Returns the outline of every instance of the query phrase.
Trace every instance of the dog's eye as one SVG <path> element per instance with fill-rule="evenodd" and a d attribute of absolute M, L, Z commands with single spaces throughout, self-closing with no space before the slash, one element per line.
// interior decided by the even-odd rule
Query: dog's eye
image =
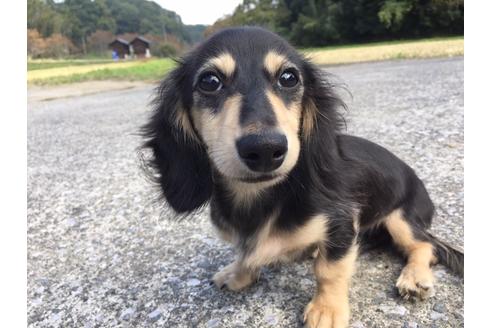
<path fill-rule="evenodd" d="M 298 78 L 295 73 L 291 70 L 286 70 L 281 73 L 278 82 L 281 87 L 287 88 L 291 88 L 297 85 L 298 83 Z"/>
<path fill-rule="evenodd" d="M 199 79 L 198 83 L 198 87 L 203 91 L 208 92 L 214 92 L 220 90 L 222 87 L 222 83 L 219 77 L 216 75 L 212 73 L 204 73 Z"/>

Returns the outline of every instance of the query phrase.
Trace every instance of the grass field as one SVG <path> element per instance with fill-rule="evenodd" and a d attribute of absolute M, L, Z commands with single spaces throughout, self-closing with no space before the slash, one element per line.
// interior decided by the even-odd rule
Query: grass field
<path fill-rule="evenodd" d="M 313 62 L 319 65 L 331 65 L 361 62 L 400 59 L 443 57 L 448 57 L 464 55 L 464 39 L 461 37 L 457 38 L 452 38 L 426 39 L 415 41 L 398 41 L 375 43 L 360 45 L 352 45 L 318 48 L 304 49 L 303 51 Z"/>
<path fill-rule="evenodd" d="M 131 81 L 138 80 L 150 81 L 157 80 L 163 77 L 175 64 L 171 59 L 154 59 L 145 61 L 134 61 L 104 64 L 77 66 L 67 66 L 49 69 L 28 71 L 28 83 L 40 85 L 54 85 L 58 84 L 80 82 L 94 80 L 127 80 Z"/>
<path fill-rule="evenodd" d="M 54 60 L 28 61 L 28 84 L 49 85 L 97 80 L 131 80 L 155 81 L 162 78 L 176 64 L 170 59 L 155 59 L 143 61 L 112 62 L 108 60 Z M 438 38 L 413 41 L 396 41 L 375 43 L 360 45 L 348 45 L 318 48 L 303 49 L 302 52 L 315 63 L 319 65 L 331 65 L 360 62 L 399 59 L 416 58 L 447 57 L 464 55 L 464 37 L 454 37 L 452 38 Z"/>
<path fill-rule="evenodd" d="M 27 62 L 27 71 L 38 70 L 44 69 L 57 68 L 71 66 L 79 66 L 92 65 L 99 64 L 110 63 L 113 61 L 110 59 L 101 59 L 85 60 L 81 59 L 77 60 L 63 60 L 47 59 L 45 60 L 36 60 Z"/>

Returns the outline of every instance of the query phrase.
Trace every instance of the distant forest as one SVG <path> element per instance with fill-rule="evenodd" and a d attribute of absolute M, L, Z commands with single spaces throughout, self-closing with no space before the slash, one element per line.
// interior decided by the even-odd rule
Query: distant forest
<path fill-rule="evenodd" d="M 191 45 L 221 28 L 242 25 L 257 25 L 265 27 L 280 34 L 297 46 L 306 47 L 348 43 L 355 43 L 440 36 L 464 35 L 464 0 L 245 0 L 235 8 L 233 13 L 215 22 L 212 26 L 183 24 L 179 15 L 174 12 L 161 8 L 156 2 L 144 0 L 66 0 L 62 1 L 46 0 L 27 0 L 28 53 L 32 58 L 45 57 L 64 57 L 73 55 L 94 56 L 107 55 L 108 49 L 107 45 L 117 36 L 129 41 L 137 35 L 142 35 L 151 41 L 151 52 L 158 56 L 167 56 L 181 53 Z"/>
<path fill-rule="evenodd" d="M 143 0 L 66 0 L 62 1 L 44 0 L 27 0 L 28 54 L 34 57 L 60 57 L 74 54 L 93 55 L 102 55 L 108 51 L 107 45 L 117 36 L 125 38 L 129 41 L 136 35 L 143 35 L 152 41 L 151 50 L 156 55 L 172 55 L 179 52 L 202 39 L 206 25 L 187 25 L 183 24 L 179 15 L 174 12 L 161 8 L 156 2 Z"/>
<path fill-rule="evenodd" d="M 258 25 L 266 27 L 284 36 L 297 46 L 309 47 L 314 46 L 324 46 L 332 44 L 365 42 L 442 36 L 463 35 L 464 31 L 464 0 L 458 0 L 244 0 L 241 4 L 237 6 L 233 14 L 219 20 L 207 29 L 204 34 L 208 35 L 224 27 L 243 25 Z"/>

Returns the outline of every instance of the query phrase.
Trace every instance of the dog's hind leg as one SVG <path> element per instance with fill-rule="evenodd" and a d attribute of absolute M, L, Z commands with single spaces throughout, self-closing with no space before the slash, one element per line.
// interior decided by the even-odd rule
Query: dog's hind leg
<path fill-rule="evenodd" d="M 434 253 L 434 247 L 432 243 L 419 237 L 417 232 L 421 227 L 413 227 L 409 219 L 405 217 L 402 209 L 396 209 L 384 219 L 384 225 L 389 233 L 394 243 L 403 253 L 407 257 L 407 262 L 398 279 L 396 285 L 402 297 L 406 299 L 413 297 L 425 299 L 434 295 L 434 279 L 431 265 L 436 263 L 437 259 Z"/>

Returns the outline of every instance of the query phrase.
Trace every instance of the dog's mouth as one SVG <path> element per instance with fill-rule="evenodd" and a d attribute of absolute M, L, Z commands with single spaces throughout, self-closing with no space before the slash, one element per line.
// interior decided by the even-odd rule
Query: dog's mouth
<path fill-rule="evenodd" d="M 237 180 L 239 180 L 242 182 L 251 183 L 255 183 L 271 181 L 281 176 L 278 174 L 266 174 L 264 175 L 252 177 L 238 177 Z"/>

